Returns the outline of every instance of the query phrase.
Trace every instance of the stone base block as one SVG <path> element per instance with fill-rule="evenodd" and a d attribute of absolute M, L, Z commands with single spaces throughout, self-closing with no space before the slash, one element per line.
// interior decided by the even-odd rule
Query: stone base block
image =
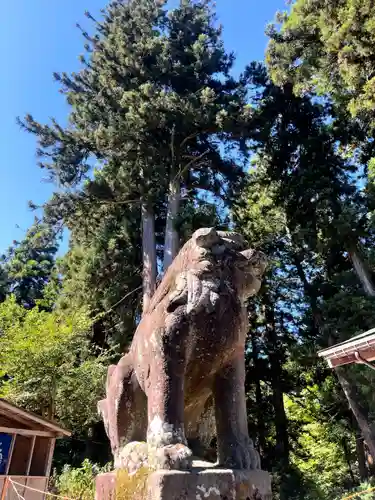
<path fill-rule="evenodd" d="M 236 486 L 236 495 L 234 498 L 237 500 L 272 500 L 272 494 L 271 477 L 268 472 L 260 470 L 255 470 L 251 471 L 231 471 L 234 477 Z"/>
<path fill-rule="evenodd" d="M 96 476 L 96 483 L 95 500 L 115 500 L 116 496 L 117 476 L 117 472 L 110 472 L 108 473 L 103 473 Z"/>
<path fill-rule="evenodd" d="M 191 472 L 173 471 L 157 471 L 150 474 L 143 469 L 134 475 L 130 476 L 124 471 L 113 472 L 99 475 L 96 481 L 96 500 L 272 500 L 270 475 L 266 472 L 261 470 L 251 471 L 238 471 L 222 469 L 202 468 L 195 467 Z"/>

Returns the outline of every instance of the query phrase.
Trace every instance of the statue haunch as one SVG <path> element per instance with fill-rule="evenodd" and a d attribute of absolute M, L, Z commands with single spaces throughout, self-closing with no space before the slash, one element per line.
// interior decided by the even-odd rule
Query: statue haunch
<path fill-rule="evenodd" d="M 260 467 L 259 458 L 248 435 L 244 382 L 245 376 L 244 351 L 246 335 L 248 331 L 246 300 L 259 290 L 267 261 L 262 253 L 247 249 L 242 237 L 235 233 L 225 233 L 210 229 L 199 229 L 183 247 L 166 273 L 136 331 L 128 353 L 124 355 L 117 366 L 109 366 L 105 399 L 99 402 L 99 409 L 104 421 L 117 468 L 128 467 L 131 461 L 137 461 L 137 442 L 147 441 L 147 445 L 139 443 L 138 447 L 146 457 L 148 465 L 157 469 L 190 469 L 193 454 L 186 443 L 199 438 L 201 418 L 213 400 L 216 430 L 218 463 L 222 466 L 238 469 L 254 469 Z"/>

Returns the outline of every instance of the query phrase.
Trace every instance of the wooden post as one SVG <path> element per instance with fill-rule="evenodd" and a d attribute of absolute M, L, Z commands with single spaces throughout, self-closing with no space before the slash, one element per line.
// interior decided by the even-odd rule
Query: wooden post
<path fill-rule="evenodd" d="M 23 492 L 23 496 L 26 496 L 28 483 L 29 473 L 30 475 L 30 469 L 32 461 L 35 444 L 36 438 L 35 434 L 32 438 L 31 447 L 28 460 L 26 471 L 25 486 Z"/>
<path fill-rule="evenodd" d="M 9 479 L 10 478 L 6 477 L 4 483 L 2 491 L 1 500 L 6 500 L 7 492 L 9 483 Z"/>
<path fill-rule="evenodd" d="M 49 451 L 47 459 L 45 466 L 45 476 L 49 477 L 51 470 L 51 468 L 56 439 L 55 438 L 51 438 L 49 444 Z"/>
<path fill-rule="evenodd" d="M 31 447 L 28 460 L 26 471 L 26 476 L 28 476 L 30 472 L 30 469 L 33 456 L 34 449 L 35 445 L 36 438 L 35 434 L 32 438 L 31 445 Z"/>
<path fill-rule="evenodd" d="M 16 439 L 16 434 L 12 434 L 12 439 L 11 444 L 9 450 L 8 459 L 5 472 L 5 475 L 8 475 L 9 473 L 12 457 L 15 443 Z"/>

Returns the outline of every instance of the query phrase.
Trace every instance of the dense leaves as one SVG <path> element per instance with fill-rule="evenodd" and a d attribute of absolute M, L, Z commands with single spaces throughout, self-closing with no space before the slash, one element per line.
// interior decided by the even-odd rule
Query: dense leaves
<path fill-rule="evenodd" d="M 19 242 L 14 240 L 13 244 L 2 258 L 2 265 L 0 269 L 0 301 L 4 294 L 3 289 L 15 295 L 17 302 L 28 308 L 35 306 L 36 302 L 43 297 L 45 288 L 49 282 L 53 274 L 56 253 L 58 248 L 57 241 L 57 235 L 53 228 L 47 224 L 36 221 L 27 232 L 25 238 Z"/>
<path fill-rule="evenodd" d="M 356 482 L 358 475 L 356 439 L 358 431 L 356 420 L 351 413 L 337 379 L 317 358 L 317 350 L 343 340 L 374 326 L 373 301 L 349 257 L 360 241 L 362 250 L 369 257 L 373 237 L 372 228 L 368 223 L 366 198 L 356 182 L 357 167 L 353 158 L 342 156 L 337 131 L 338 120 L 331 106 L 325 106 L 308 98 L 295 96 L 290 86 L 276 87 L 269 81 L 263 68 L 252 64 L 249 70 L 253 83 L 262 86 L 254 96 L 259 133 L 253 136 L 255 153 L 246 188 L 242 193 L 243 198 L 234 211 L 236 224 L 253 244 L 264 249 L 270 257 L 270 268 L 259 297 L 249 308 L 251 324 L 247 355 L 248 359 L 249 422 L 263 455 L 263 462 L 274 471 L 280 498 L 325 498 L 337 495 Z M 344 368 L 344 378 L 351 390 L 346 393 L 355 403 L 359 402 L 360 410 L 372 427 L 372 402 L 366 403 L 365 388 L 368 382 L 363 380 L 363 371 Z M 331 467 L 323 468 L 328 455 L 342 465 L 333 471 Z M 367 433 L 366 441 L 372 440 L 371 433 Z"/>
<path fill-rule="evenodd" d="M 347 106 L 353 116 L 366 117 L 374 124 L 374 64 L 373 55 L 375 50 L 374 23 L 375 12 L 373 3 L 369 0 L 341 0 L 333 2 L 329 0 L 297 0 L 293 5 L 290 14 L 278 15 L 281 26 L 279 32 L 273 25 L 269 31 L 271 38 L 267 56 L 267 60 L 271 69 L 271 74 L 277 83 L 292 81 L 298 91 L 306 92 L 312 90 L 328 95 Z"/>
<path fill-rule="evenodd" d="M 1 370 L 6 377 L 0 386 L 0 394 L 23 407 L 36 412 L 48 418 L 57 418 L 70 429 L 79 433 L 97 421 L 96 412 L 97 401 L 103 391 L 103 386 L 109 354 L 104 355 L 94 350 L 91 344 L 91 322 L 86 311 L 81 310 L 70 316 L 61 313 L 41 311 L 36 307 L 29 311 L 16 303 L 15 297 L 11 295 L 0 307 L 0 362 Z"/>

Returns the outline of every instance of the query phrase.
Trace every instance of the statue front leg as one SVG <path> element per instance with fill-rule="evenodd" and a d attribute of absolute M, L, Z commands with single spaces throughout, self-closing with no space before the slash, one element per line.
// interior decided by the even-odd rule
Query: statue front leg
<path fill-rule="evenodd" d="M 253 443 L 248 434 L 245 388 L 245 370 L 244 355 L 237 357 L 218 374 L 215 380 L 214 387 L 215 411 L 218 452 L 218 462 L 220 466 L 236 469 L 247 470 L 256 469 L 260 469 L 260 462 L 259 455 L 254 448 Z"/>
<path fill-rule="evenodd" d="M 187 445 L 184 427 L 184 382 L 186 361 L 185 360 L 185 342 L 188 331 L 188 324 L 180 318 L 184 308 L 180 308 L 175 314 L 167 316 L 165 327 L 162 332 L 156 332 L 151 338 L 153 345 L 150 362 L 150 371 L 146 389 L 148 400 L 148 426 L 147 439 L 149 454 L 149 465 L 156 469 L 169 469 L 186 470 L 191 467 L 192 459 L 192 454 Z"/>

